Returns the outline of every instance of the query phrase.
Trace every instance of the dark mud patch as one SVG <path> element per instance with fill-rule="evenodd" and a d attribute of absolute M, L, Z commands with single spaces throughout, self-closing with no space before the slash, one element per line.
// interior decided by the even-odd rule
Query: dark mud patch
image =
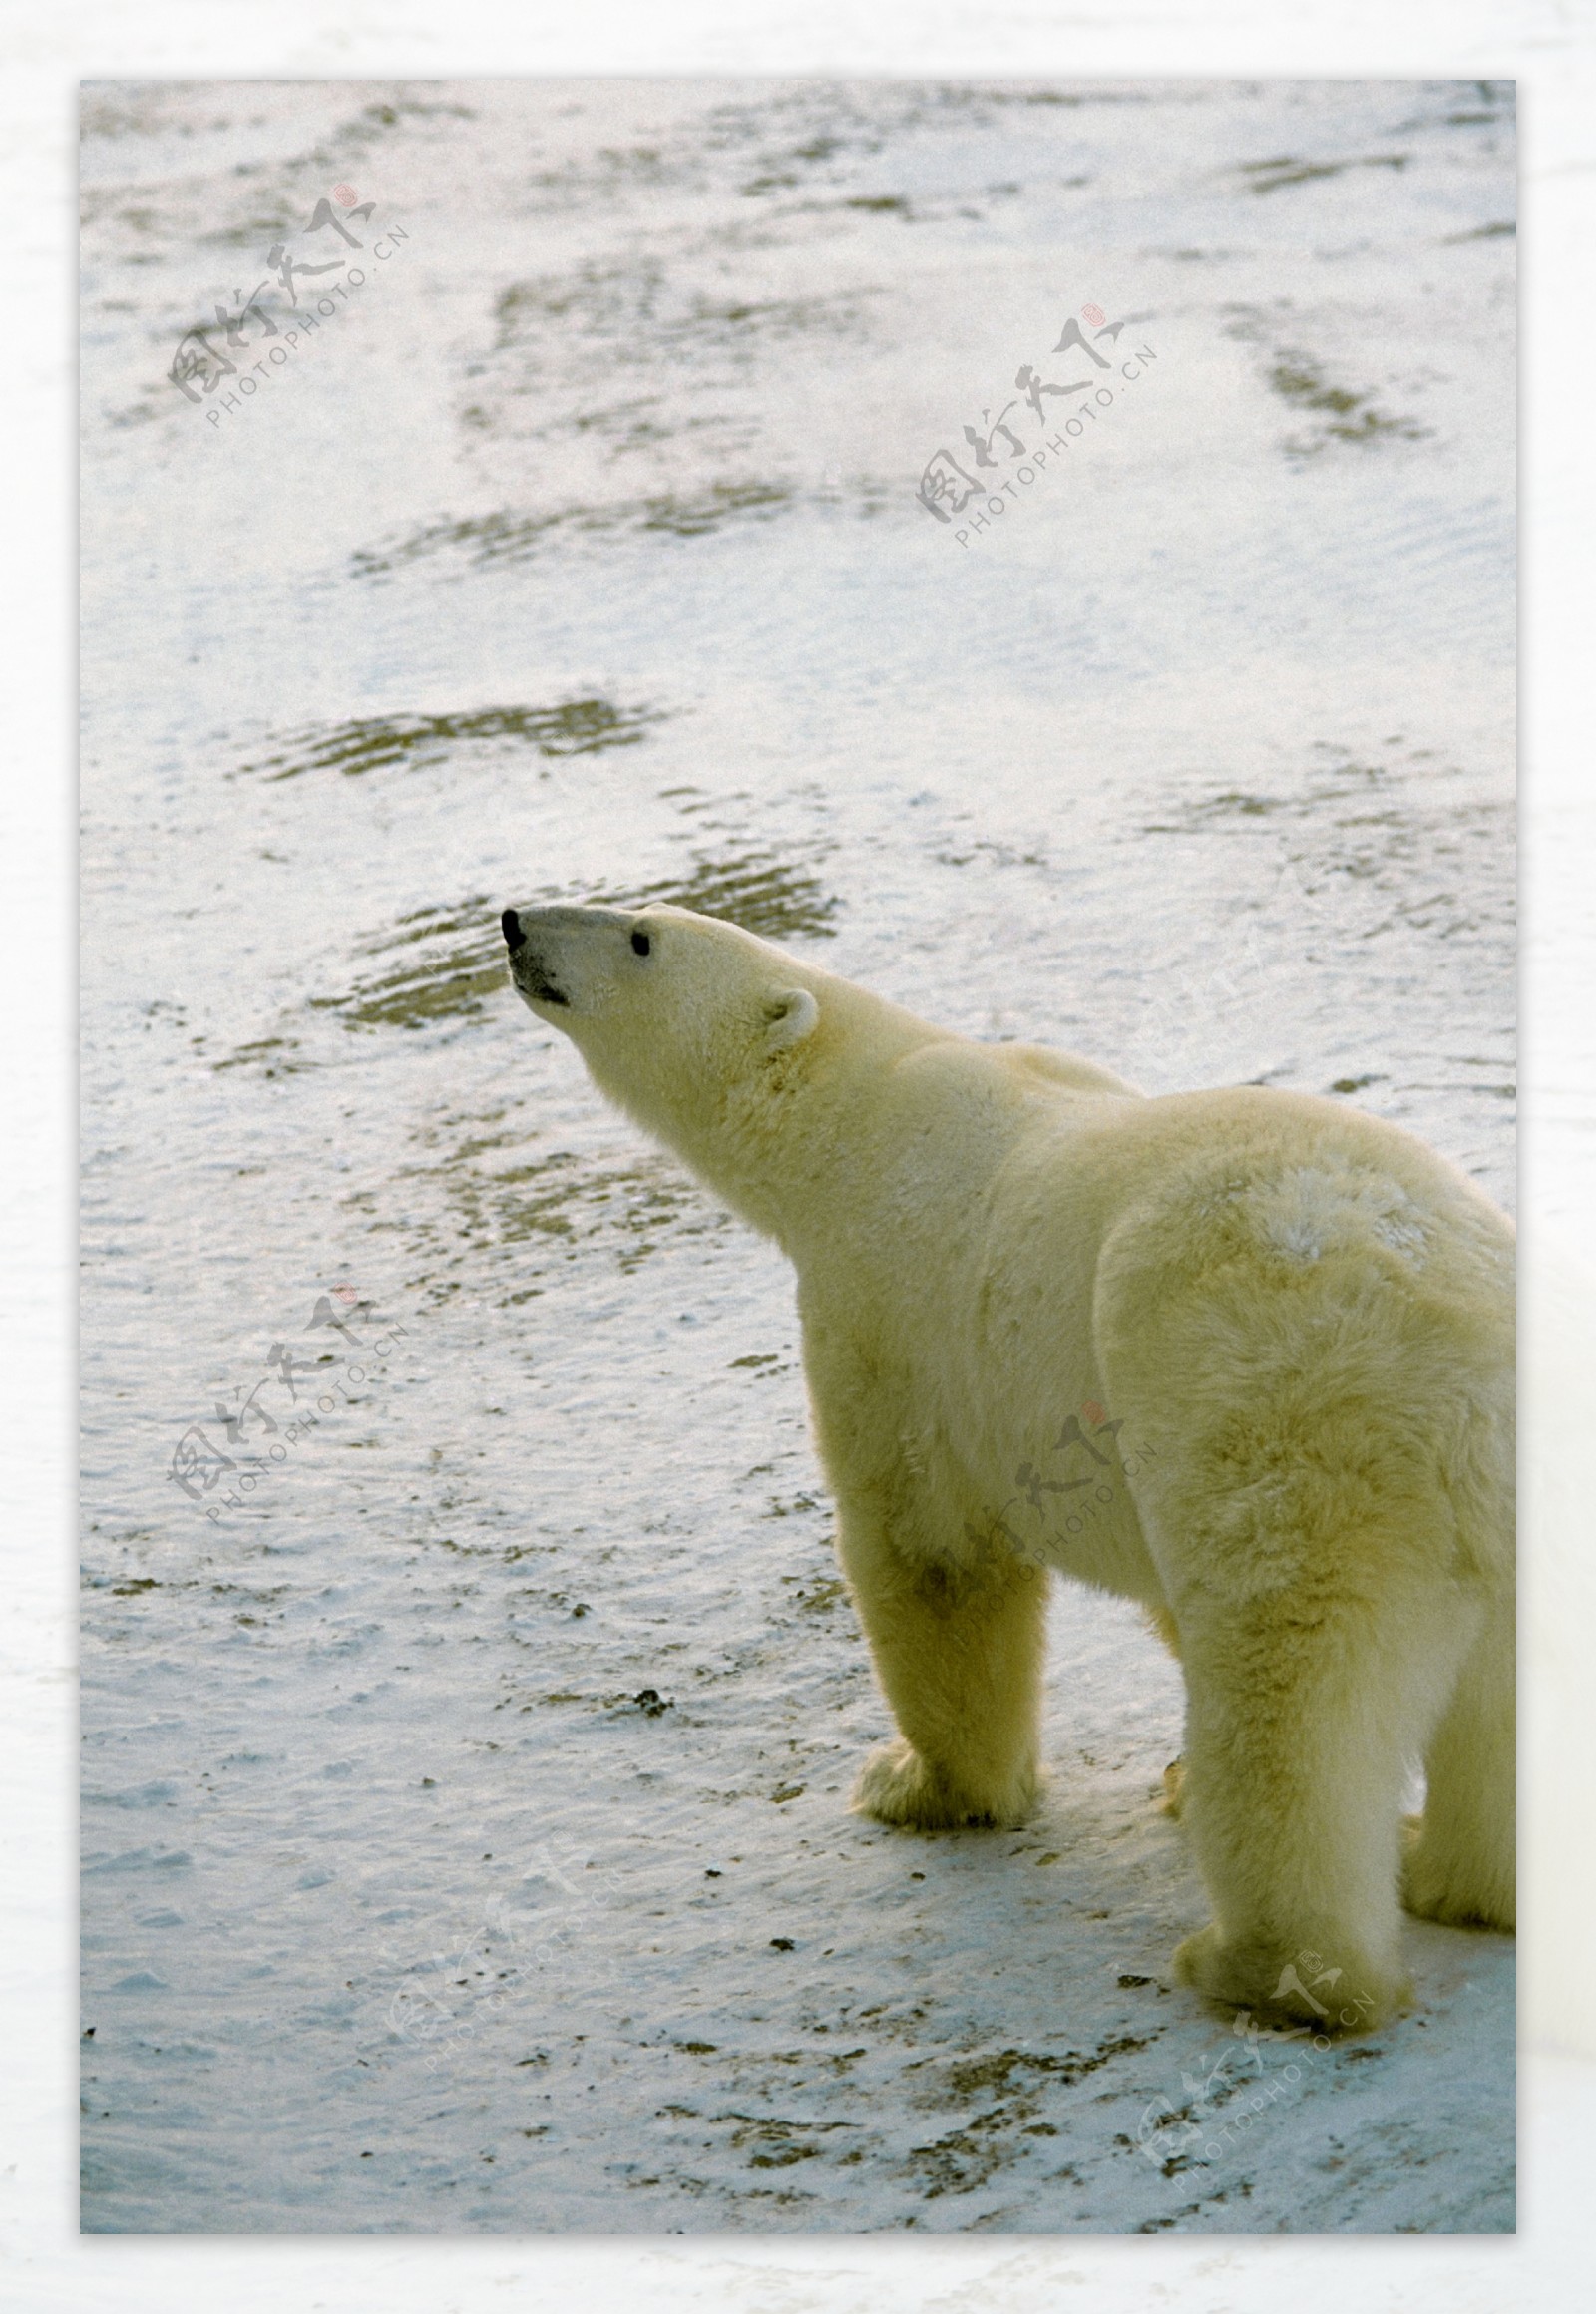
<path fill-rule="evenodd" d="M 1283 351 L 1275 357 L 1267 377 L 1272 389 L 1297 410 L 1318 416 L 1313 433 L 1288 440 L 1287 453 L 1300 459 L 1316 456 L 1333 442 L 1372 446 L 1393 439 L 1423 440 L 1430 431 L 1408 416 L 1391 416 L 1378 408 L 1372 392 L 1356 392 L 1328 381 L 1320 364 L 1305 354 Z"/>
<path fill-rule="evenodd" d="M 525 180 L 529 206 L 535 214 L 540 210 L 575 211 L 670 191 L 702 191 L 710 181 L 700 158 L 681 146 L 671 148 L 662 143 L 598 147 L 590 154 L 573 156 L 557 166 L 532 171 Z"/>
<path fill-rule="evenodd" d="M 1317 820 L 1325 806 L 1332 811 L 1350 801 L 1362 806 L 1384 802 L 1384 784 L 1394 776 L 1390 765 L 1363 763 L 1349 757 L 1332 763 L 1316 763 L 1307 768 L 1301 785 L 1292 793 L 1279 795 L 1232 788 L 1183 801 L 1172 807 L 1169 818 L 1142 825 L 1142 835 L 1189 833 L 1206 831 L 1233 832 L 1237 823 L 1265 819 L 1283 812 L 1293 819 Z"/>
<path fill-rule="evenodd" d="M 1289 792 L 1274 794 L 1229 790 L 1180 802 L 1161 820 L 1142 824 L 1141 836 L 1235 838 L 1256 827 L 1259 839 L 1279 842 L 1286 827 L 1304 831 L 1286 836 L 1280 882 L 1265 911 L 1367 943 L 1397 929 L 1443 940 L 1509 935 L 1514 892 L 1500 865 L 1512 856 L 1511 807 L 1493 801 L 1453 800 L 1447 789 L 1457 769 L 1435 770 L 1425 750 L 1407 750 L 1407 761 L 1371 762 L 1340 754 L 1328 743 L 1315 743 L 1316 760 Z"/>
<path fill-rule="evenodd" d="M 1419 134 L 1459 127 L 1513 127 L 1516 112 L 1514 83 L 1480 82 L 1431 86 L 1425 93 L 1432 105 L 1437 102 L 1447 109 L 1421 111 L 1393 128 L 1392 135 Z"/>
<path fill-rule="evenodd" d="M 524 181 L 530 213 L 641 204 L 671 192 L 726 193 L 771 204 L 770 196 L 845 183 L 899 136 L 993 128 L 1007 108 L 1053 108 L 1148 103 L 1142 92 L 1089 89 L 1064 92 L 1050 87 L 994 87 L 946 82 L 870 84 L 819 81 L 794 84 L 777 93 L 728 99 L 687 124 L 652 127 L 631 141 L 602 146 L 530 172 Z"/>
<path fill-rule="evenodd" d="M 502 936 L 498 932 L 491 899 L 476 894 L 460 904 L 419 910 L 400 918 L 392 931 L 366 941 L 357 954 L 395 960 L 377 974 L 357 978 L 347 994 L 309 998 L 312 1008 L 333 1011 L 352 1029 L 394 1027 L 416 1029 L 477 1015 L 491 998 L 503 996 L 507 987 Z"/>
<path fill-rule="evenodd" d="M 1002 2096 L 1012 2095 L 1017 2087 L 1014 2076 L 1056 2079 L 1068 2087 L 1122 2055 L 1138 2053 L 1149 2045 L 1147 2039 L 1124 2035 L 1108 2041 L 1090 2054 L 1072 2051 L 1061 2054 L 1023 2052 L 1011 2048 L 989 2056 L 960 2061 L 949 2066 L 943 2080 L 947 2095 L 938 2102 L 962 2102 L 985 2090 Z"/>
<path fill-rule="evenodd" d="M 840 1579 L 824 1577 L 806 1577 L 785 1575 L 780 1579 L 784 1584 L 794 1586 L 791 1603 L 806 1615 L 828 1615 L 848 1598 L 846 1587 Z M 766 1514 L 772 1516 L 787 1514 L 778 1511 Z"/>
<path fill-rule="evenodd" d="M 677 285 L 661 260 L 607 264 L 590 262 L 570 273 L 534 277 L 510 284 L 497 298 L 495 355 L 550 341 L 570 357 L 574 340 L 596 339 L 615 348 L 622 362 L 643 371 L 666 359 L 674 367 L 700 356 L 720 357 L 750 349 L 761 337 L 780 341 L 817 334 L 855 339 L 865 326 L 867 302 L 884 294 L 880 289 L 850 288 L 788 297 L 715 295 Z M 857 208 L 907 208 L 902 196 L 862 196 L 844 203 Z"/>
<path fill-rule="evenodd" d="M 289 174 L 314 180 L 358 169 L 376 148 L 401 132 L 425 132 L 435 123 L 469 122 L 479 118 L 475 108 L 459 102 L 410 94 L 402 87 L 392 87 L 387 95 L 368 102 L 359 111 L 328 129 L 317 144 L 297 155 L 288 166 Z M 437 142 L 435 130 L 428 141 Z"/>
<path fill-rule="evenodd" d="M 482 517 L 437 520 L 397 540 L 355 551 L 349 566 L 356 578 L 379 578 L 436 554 L 456 554 L 474 569 L 526 562 L 561 536 L 591 537 L 661 534 L 679 538 L 708 536 L 738 521 L 770 519 L 797 504 L 797 491 L 785 482 L 717 482 L 698 492 L 664 494 L 595 506 L 579 506 L 538 515 L 502 510 Z"/>
<path fill-rule="evenodd" d="M 774 940 L 834 937 L 831 922 L 840 905 L 808 870 L 762 854 L 748 854 L 722 861 L 700 859 L 685 879 L 666 879 L 617 898 L 617 905 L 641 906 L 653 902 L 677 906 L 733 923 L 759 937 Z"/>
<path fill-rule="evenodd" d="M 824 2137 L 838 2131 L 857 2130 L 859 2124 L 845 2121 L 804 2121 L 733 2113 L 708 2117 L 712 2125 L 730 2123 L 729 2144 L 745 2154 L 751 2168 L 786 2167 L 821 2154 L 824 2145 L 809 2140 Z"/>
<path fill-rule="evenodd" d="M 790 444 L 759 450 L 766 428 L 760 378 L 785 377 L 797 361 L 812 361 L 817 340 L 855 346 L 870 338 L 889 291 L 879 285 L 793 291 L 773 281 L 768 262 L 733 261 L 718 231 L 697 247 L 639 247 L 634 234 L 620 251 L 511 282 L 494 297 L 482 351 L 467 364 L 458 418 L 472 452 L 495 446 L 476 463 L 483 491 L 516 499 L 502 452 L 509 441 L 525 445 L 519 493 L 548 503 L 502 507 L 463 524 L 453 516 L 368 548 L 356 566 L 366 572 L 451 547 L 479 561 L 523 560 L 555 533 L 563 544 L 615 531 L 697 537 L 734 519 L 767 514 L 790 498 Z M 666 480 L 657 455 L 668 444 L 683 458 Z M 562 460 L 574 454 L 581 462 L 562 483 Z M 584 481 L 598 459 L 603 482 Z M 650 483 L 631 480 L 642 464 Z"/>
<path fill-rule="evenodd" d="M 699 1216 L 697 1234 L 709 1226 L 709 1212 L 699 1192 L 664 1161 L 650 1159 L 614 1167 L 588 1167 L 574 1152 L 556 1151 L 498 1172 L 478 1172 L 470 1158 L 457 1149 L 436 1169 L 444 1177 L 459 1234 L 478 1245 L 510 1246 L 553 1240 L 553 1249 L 572 1259 L 584 1244 L 598 1237 L 611 1240 L 621 1272 L 630 1273 L 655 1251 L 660 1233 Z"/>
<path fill-rule="evenodd" d="M 390 98 L 369 103 L 335 134 L 344 140 L 368 144 L 406 123 L 439 120 L 474 121 L 478 116 L 475 108 L 453 100 L 425 99 L 395 91 Z"/>
<path fill-rule="evenodd" d="M 265 199 L 256 194 L 257 205 L 246 216 L 198 236 L 198 246 L 235 249 L 259 247 L 263 255 L 270 243 L 310 229 L 302 198 L 283 193 L 275 193 Z M 207 315 L 198 327 L 213 330 L 217 326 L 214 315 Z M 287 318 L 291 321 L 296 318 L 290 310 Z"/>
<path fill-rule="evenodd" d="M 570 1150 L 542 1148 L 525 1132 L 482 1132 L 483 1119 L 454 1119 L 421 1134 L 425 1159 L 402 1169 L 398 1177 L 421 1187 L 417 1203 L 431 1215 L 412 1232 L 416 1251 L 435 1275 L 464 1270 L 480 1287 L 497 1253 L 511 1256 L 511 1267 L 498 1277 L 498 1300 L 508 1308 L 541 1296 L 550 1268 L 600 1256 L 628 1276 L 658 1251 L 667 1237 L 711 1235 L 725 1226 L 725 1217 L 666 1158 L 645 1154 L 621 1165 L 596 1162 Z"/>
<path fill-rule="evenodd" d="M 307 1060 L 294 1057 L 299 1048 L 297 1039 L 273 1035 L 246 1043 L 211 1065 L 218 1071 L 239 1067 L 258 1067 L 267 1079 L 303 1072 L 312 1064 Z"/>
<path fill-rule="evenodd" d="M 1407 166 L 1411 156 L 1406 154 L 1393 154 L 1330 162 L 1317 162 L 1286 156 L 1238 165 L 1253 193 L 1262 194 L 1284 188 L 1315 181 L 1333 179 L 1355 169 L 1383 169 L 1400 172 Z"/>
<path fill-rule="evenodd" d="M 1300 349 L 1276 346 L 1266 354 L 1265 384 L 1291 407 L 1314 421 L 1311 433 L 1288 438 L 1282 446 L 1289 458 L 1299 461 L 1318 456 L 1338 442 L 1370 447 L 1401 439 L 1426 439 L 1432 431 L 1410 416 L 1391 414 L 1379 408 L 1374 390 L 1358 390 L 1331 380 L 1319 358 Z M 1277 324 L 1257 306 L 1231 302 L 1224 307 L 1223 333 L 1248 345 L 1267 346 Z"/>
<path fill-rule="evenodd" d="M 115 141 L 130 137 L 152 137 L 172 132 L 192 134 L 195 126 L 187 108 L 194 103 L 193 83 L 105 81 L 82 84 L 79 114 L 79 140 L 86 145 L 97 139 Z M 225 118 L 210 120 L 208 127 L 219 130 L 230 125 Z"/>
<path fill-rule="evenodd" d="M 498 743 L 530 748 L 543 757 L 559 758 L 640 743 L 651 725 L 665 719 L 664 711 L 647 706 L 622 707 L 600 697 L 569 699 L 552 706 L 510 706 L 432 715 L 400 714 L 356 719 L 330 726 L 310 726 L 285 736 L 277 753 L 240 766 L 240 772 L 279 781 L 322 770 L 353 776 L 398 763 L 413 769 L 443 761 L 457 748 Z"/>
<path fill-rule="evenodd" d="M 129 237 L 169 240 L 176 229 L 173 216 L 146 197 L 130 201 L 128 186 L 119 184 L 107 186 L 85 186 L 80 193 L 79 219 L 84 232 L 107 222 L 125 228 Z M 124 312 L 137 309 L 131 300 L 104 301 L 100 310 Z M 124 262 L 150 261 L 126 252 Z M 201 326 L 214 327 L 213 321 L 207 319 Z"/>
<path fill-rule="evenodd" d="M 920 2098 L 922 2104 L 963 2106 L 989 2095 L 994 2102 L 949 2132 L 912 2148 L 908 2162 L 927 2200 L 976 2191 L 1022 2153 L 1027 2139 L 1060 2135 L 1058 2123 L 1039 2119 L 1049 2085 L 1068 2088 L 1121 2057 L 1137 2053 L 1149 2046 L 1148 2038 L 1120 2035 L 1090 2052 L 1030 2053 L 1011 2049 L 948 2065 L 935 2089 Z"/>

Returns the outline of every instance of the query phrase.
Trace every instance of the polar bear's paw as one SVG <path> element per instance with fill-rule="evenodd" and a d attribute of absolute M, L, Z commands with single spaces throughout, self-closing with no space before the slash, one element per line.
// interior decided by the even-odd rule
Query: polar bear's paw
<path fill-rule="evenodd" d="M 1252 2013 L 1263 2027 L 1306 2027 L 1315 2034 L 1354 2034 L 1377 2029 L 1411 2003 L 1412 1987 L 1407 1978 L 1379 1970 L 1343 1943 L 1330 1952 L 1331 1940 L 1322 1933 L 1318 1941 L 1325 1951 L 1309 1949 L 1309 1943 L 1271 1939 L 1225 1945 L 1213 1924 L 1176 1947 L 1174 1976 L 1218 2004 Z"/>
<path fill-rule="evenodd" d="M 1516 1910 L 1511 1861 L 1493 1873 L 1477 1857 L 1471 1859 L 1448 1853 L 1431 1828 L 1427 1836 L 1423 1817 L 1410 1815 L 1403 1818 L 1403 1854 L 1401 1876 L 1401 1903 L 1410 1914 L 1448 1925 L 1492 1929 L 1509 1935 L 1515 1932 Z"/>
<path fill-rule="evenodd" d="M 932 1766 L 903 1738 L 871 1752 L 858 1775 L 850 1801 L 851 1810 L 894 1825 L 924 1830 L 953 1828 L 965 1825 L 1011 1829 L 1023 1822 L 1035 1803 L 1040 1779 L 1037 1770 L 1031 1766 L 1010 1777 L 1004 1788 L 978 1794 L 962 1787 Z"/>

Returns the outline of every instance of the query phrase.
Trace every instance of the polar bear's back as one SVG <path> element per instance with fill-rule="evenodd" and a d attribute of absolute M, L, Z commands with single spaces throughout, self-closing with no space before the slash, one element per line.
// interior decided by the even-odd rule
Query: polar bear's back
<path fill-rule="evenodd" d="M 1298 1533 L 1302 1551 L 1353 1549 L 1360 1523 L 1412 1504 L 1411 1532 L 1448 1530 L 1452 1570 L 1499 1568 L 1512 1553 L 1514 1246 L 1511 1224 L 1463 1175 L 1400 1129 L 1325 1100 L 1248 1089 L 1179 1096 L 1127 1112 L 1118 1127 L 1126 1191 L 1099 1250 L 1092 1309 L 1096 1351 L 1108 1401 L 1159 1441 L 1158 1472 L 1179 1470 L 1183 1521 L 1200 1526 L 1203 1497 L 1225 1506 L 1232 1533 L 1263 1524 Z M 1285 1491 L 1302 1498 L 1300 1518 L 1263 1520 L 1261 1506 L 1280 1508 Z M 1157 1527 L 1159 1483 L 1148 1481 L 1145 1508 Z"/>
<path fill-rule="evenodd" d="M 1119 1181 L 1115 1220 L 1102 1248 L 1101 1279 L 1152 1268 L 1163 1291 L 1237 1263 L 1284 1286 L 1317 1270 L 1350 1284 L 1355 1275 L 1377 1276 L 1420 1299 L 1476 1302 L 1496 1318 L 1512 1316 L 1514 1235 L 1510 1221 L 1468 1178 L 1400 1126 L 1314 1096 L 1241 1087 L 1115 1106 L 1112 1145 L 1102 1153 Z"/>

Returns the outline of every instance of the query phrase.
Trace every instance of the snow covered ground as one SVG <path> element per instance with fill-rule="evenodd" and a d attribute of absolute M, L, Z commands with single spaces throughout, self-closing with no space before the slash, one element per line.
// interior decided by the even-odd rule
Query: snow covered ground
<path fill-rule="evenodd" d="M 784 1265 L 615 1117 L 505 987 L 494 921 L 505 901 L 656 891 L 731 913 L 941 1021 L 1084 1050 L 1153 1088 L 1250 1079 L 1333 1093 L 1408 1123 L 1511 1202 L 1513 123 L 1496 85 L 687 83 L 91 87 L 84 150 L 84 2228 L 92 2231 L 1504 2231 L 1513 2227 L 1513 1952 L 1505 1940 L 1409 1925 L 1418 2007 L 1374 2040 L 1324 2051 L 1235 2032 L 1170 1982 L 1169 1953 L 1204 1911 L 1180 1832 L 1153 1804 L 1181 1732 L 1179 1675 L 1126 1607 L 1060 1587 L 1053 1614 L 1046 1804 L 1022 1834 L 908 1839 L 843 1811 L 857 1757 L 887 1727 L 832 1559 Z M 915 495 L 939 450 L 997 492 L 985 529 L 939 520 Z M 1060 339 L 1069 316 L 1114 365 L 1097 418 L 1009 384 L 1105 375 Z"/>

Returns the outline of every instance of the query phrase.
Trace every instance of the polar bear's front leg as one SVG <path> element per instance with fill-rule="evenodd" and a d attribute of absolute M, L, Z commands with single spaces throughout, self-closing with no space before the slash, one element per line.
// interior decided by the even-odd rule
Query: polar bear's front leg
<path fill-rule="evenodd" d="M 869 1756 L 857 1780 L 851 1806 L 889 1823 L 926 1829 L 977 1823 L 1011 1828 L 1030 1812 L 1038 1787 L 1037 1747 L 1047 1579 L 1044 1571 L 1020 1561 L 957 1572 L 899 1547 L 870 1512 L 839 1503 L 839 1556 L 869 1640 L 878 1678 L 903 1736 Z"/>

